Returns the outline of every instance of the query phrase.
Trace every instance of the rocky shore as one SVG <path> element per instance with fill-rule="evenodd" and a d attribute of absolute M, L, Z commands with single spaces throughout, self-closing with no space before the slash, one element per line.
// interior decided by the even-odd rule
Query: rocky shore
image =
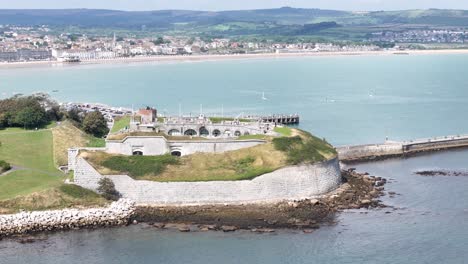
<path fill-rule="evenodd" d="M 466 171 L 458 171 L 440 170 L 422 170 L 424 171 L 419 171 L 413 172 L 417 175 L 424 176 L 456 176 L 454 177 L 463 176 L 468 176 L 468 172 Z"/>
<path fill-rule="evenodd" d="M 182 232 L 215 230 L 229 232 L 241 229 L 264 233 L 272 232 L 276 229 L 300 229 L 307 233 L 311 232 L 322 224 L 334 223 L 336 213 L 346 209 L 385 207 L 378 198 L 383 195 L 385 179 L 355 172 L 353 168 L 343 172 L 343 179 L 344 183 L 339 189 L 328 195 L 319 199 L 310 199 L 298 201 L 286 201 L 273 204 L 215 205 L 174 207 L 164 206 L 137 206 L 134 219 L 140 222 L 145 222 L 157 228 L 166 228 L 177 229 Z"/>
<path fill-rule="evenodd" d="M 71 209 L 48 211 L 24 212 L 11 215 L 0 215 L 0 239 L 3 237 L 28 234 L 40 232 L 65 230 L 85 228 L 90 228 L 112 226 L 125 225 L 129 223 L 135 211 L 135 204 L 131 201 L 122 198 L 121 200 L 114 202 L 107 208 L 87 209 L 85 210 Z"/>

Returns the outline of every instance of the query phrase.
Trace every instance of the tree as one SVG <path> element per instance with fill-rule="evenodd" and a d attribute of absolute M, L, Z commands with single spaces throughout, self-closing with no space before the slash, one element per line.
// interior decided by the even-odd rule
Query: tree
<path fill-rule="evenodd" d="M 117 201 L 121 196 L 121 194 L 115 189 L 115 185 L 111 179 L 107 178 L 102 178 L 98 183 L 98 191 L 104 198 L 108 200 Z"/>
<path fill-rule="evenodd" d="M 109 129 L 107 125 L 107 122 L 103 115 L 98 111 L 87 113 L 83 121 L 83 129 L 86 133 L 91 134 L 97 137 L 102 137 L 106 135 L 109 131 Z"/>
<path fill-rule="evenodd" d="M 27 128 L 41 127 L 45 125 L 48 122 L 45 110 L 40 106 L 38 105 L 34 105 L 32 106 L 28 106 L 20 110 L 16 115 L 14 119 L 14 123 L 19 126 L 21 126 Z"/>

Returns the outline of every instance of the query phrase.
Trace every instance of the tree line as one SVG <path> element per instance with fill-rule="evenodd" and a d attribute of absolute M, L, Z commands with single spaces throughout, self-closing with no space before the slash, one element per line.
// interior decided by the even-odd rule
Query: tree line
<path fill-rule="evenodd" d="M 47 94 L 37 94 L 27 96 L 21 95 L 16 95 L 10 98 L 0 100 L 0 129 L 4 129 L 10 127 L 20 127 L 26 129 L 34 129 L 43 128 L 53 122 L 63 121 L 67 119 L 73 122 L 73 124 L 87 133 L 97 137 L 104 137 L 109 131 L 106 119 L 99 111 L 86 113 L 74 108 L 69 110 L 62 109 L 58 103 L 50 98 Z"/>

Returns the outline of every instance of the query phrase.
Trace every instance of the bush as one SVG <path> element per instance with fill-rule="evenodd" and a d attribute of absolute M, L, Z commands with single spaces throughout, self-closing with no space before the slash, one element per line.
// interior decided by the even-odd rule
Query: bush
<path fill-rule="evenodd" d="M 0 173 L 6 172 L 7 171 L 11 169 L 11 165 L 8 163 L 2 160 L 0 160 Z"/>
<path fill-rule="evenodd" d="M 113 201 L 118 201 L 121 196 L 119 192 L 115 189 L 115 185 L 111 179 L 107 178 L 102 178 L 98 183 L 99 186 L 97 190 L 105 199 Z"/>

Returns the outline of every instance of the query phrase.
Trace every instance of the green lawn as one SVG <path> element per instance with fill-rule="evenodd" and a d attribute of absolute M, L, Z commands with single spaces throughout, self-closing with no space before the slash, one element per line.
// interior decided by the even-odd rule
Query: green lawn
<path fill-rule="evenodd" d="M 241 140 L 258 139 L 263 140 L 267 138 L 267 136 L 260 134 L 256 135 L 243 135 L 238 137 L 237 140 Z"/>
<path fill-rule="evenodd" d="M 50 130 L 28 131 L 16 128 L 4 130 L 0 132 L 0 139 L 1 143 L 0 150 L 0 159 L 8 162 L 13 166 L 20 167 L 20 170 L 11 172 L 5 176 L 0 176 L 0 200 L 12 198 L 18 195 L 22 195 L 46 189 L 52 186 L 57 186 L 61 183 L 63 174 L 55 168 L 53 160 L 53 154 L 52 133 Z"/>
<path fill-rule="evenodd" d="M 77 186 L 64 185 L 63 181 L 67 176 L 55 168 L 53 156 L 53 135 L 52 130 L 33 130 L 29 131 L 18 128 L 10 128 L 5 130 L 0 130 L 0 160 L 4 160 L 18 169 L 0 177 L 0 214 L 7 213 L 14 213 L 21 209 L 32 210 L 58 209 L 67 207 L 78 206 L 82 207 L 93 206 L 100 206 L 108 203 L 99 195 L 90 191 L 85 190 Z M 65 132 L 58 135 L 66 140 L 71 138 L 75 132 L 73 131 L 67 133 Z M 90 144 L 95 145 L 102 145 L 102 140 L 91 140 Z"/>
<path fill-rule="evenodd" d="M 129 116 L 123 116 L 125 117 L 116 118 L 114 122 L 114 124 L 110 132 L 113 133 L 119 132 L 121 130 L 127 127 L 127 129 L 130 125 L 131 117 Z"/>
<path fill-rule="evenodd" d="M 212 123 L 220 123 L 224 121 L 234 121 L 234 118 L 224 117 L 226 118 L 222 117 L 211 117 L 209 118 Z M 252 120 L 246 119 L 239 119 L 240 122 L 249 122 Z"/>
<path fill-rule="evenodd" d="M 274 131 L 282 135 L 283 136 L 284 136 L 288 137 L 292 135 L 292 131 L 291 128 L 287 127 L 288 126 L 285 126 L 281 127 L 275 127 Z"/>
<path fill-rule="evenodd" d="M 17 170 L 19 171 L 14 171 L 4 176 L 0 176 L 0 200 L 10 199 L 22 195 L 26 195 L 35 192 L 45 190 L 52 187 L 56 187 L 60 185 L 63 179 L 59 172 L 55 174 L 52 174 L 41 172 L 34 170 Z"/>

